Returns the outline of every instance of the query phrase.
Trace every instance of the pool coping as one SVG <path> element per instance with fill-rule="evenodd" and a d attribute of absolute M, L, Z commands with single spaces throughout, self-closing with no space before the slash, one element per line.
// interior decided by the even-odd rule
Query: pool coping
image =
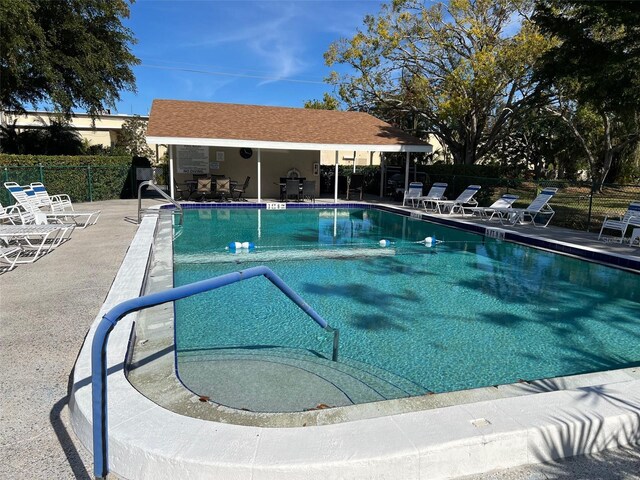
<path fill-rule="evenodd" d="M 107 350 L 108 374 L 110 465 L 112 472 L 125 478 L 249 478 L 253 479 L 320 478 L 446 478 L 556 459 L 640 442 L 640 379 L 622 380 L 617 376 L 608 381 L 605 371 L 599 385 L 519 396 L 327 425 L 290 428 L 270 428 L 235 425 L 187 417 L 165 410 L 137 392 L 126 379 L 123 365 L 129 349 L 131 334 L 136 315 L 132 314 L 122 320 L 111 333 Z M 96 320 L 90 330 L 75 367 L 70 405 L 72 425 L 81 442 L 91 450 L 92 436 L 91 421 L 90 346 L 96 326 L 102 315 L 117 303 L 141 293 L 158 218 L 145 216 Z M 325 205 L 321 208 L 344 208 L 353 204 Z"/>

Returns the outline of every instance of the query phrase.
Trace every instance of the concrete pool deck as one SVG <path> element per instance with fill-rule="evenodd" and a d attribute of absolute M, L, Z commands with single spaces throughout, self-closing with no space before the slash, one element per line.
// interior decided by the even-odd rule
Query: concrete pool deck
<path fill-rule="evenodd" d="M 91 458 L 75 439 L 66 416 L 67 377 L 87 327 L 93 319 L 137 227 L 124 221 L 124 216 L 135 216 L 135 201 L 96 202 L 92 207 L 103 209 L 103 215 L 97 225 L 81 232 L 76 232 L 72 241 L 32 265 L 20 266 L 13 272 L 0 276 L 2 364 L 0 382 L 2 405 L 0 434 L 1 478 L 42 477 L 46 475 L 55 478 L 90 478 Z M 634 468 L 640 459 L 637 450 L 626 449 L 565 462 L 525 467 L 506 472 L 483 475 L 474 478 L 540 478 L 584 473 L 585 478 L 635 478 Z M 583 395 L 589 394 L 592 401 L 612 404 L 610 409 L 624 411 L 624 405 L 616 405 L 626 394 L 609 388 L 600 392 L 583 391 Z M 417 470 L 394 470 L 394 461 L 389 459 L 378 472 L 396 472 L 388 478 L 413 478 Z M 565 453 L 576 446 L 569 443 L 570 439 L 587 444 L 591 440 L 587 430 L 566 436 L 567 443 L 556 446 Z M 233 447 L 234 436 L 223 437 L 218 451 L 221 455 Z M 632 440 L 637 437 L 637 422 L 631 418 L 627 432 Z M 397 432 L 399 424 L 385 421 L 380 431 Z M 593 421 L 590 425 L 591 432 L 610 427 L 603 421 Z M 170 439 L 158 438 L 150 442 L 172 444 Z M 242 478 L 242 471 L 234 470 L 229 477 Z M 333 440 L 339 443 L 348 441 L 347 435 Z M 613 244 L 599 244 L 601 248 L 620 247 Z M 174 445 L 174 452 L 181 458 L 181 448 Z M 142 417 L 136 427 L 143 431 Z M 469 410 L 461 410 L 468 419 Z M 451 424 L 446 426 L 447 430 L 456 428 Z M 430 473 L 422 468 L 423 476 Z M 112 416 L 110 424 L 118 420 Z M 508 451 L 517 449 L 512 444 Z M 359 434 L 366 435 L 367 428 Z M 200 447 L 213 448 L 211 444 Z"/>

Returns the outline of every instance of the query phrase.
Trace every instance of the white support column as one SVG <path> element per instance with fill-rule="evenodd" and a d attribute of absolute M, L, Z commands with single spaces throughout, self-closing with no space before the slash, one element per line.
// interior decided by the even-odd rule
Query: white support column
<path fill-rule="evenodd" d="M 338 197 L 338 180 L 339 170 L 338 163 L 339 153 L 336 149 L 335 156 L 335 173 L 334 177 L 335 181 L 334 190 L 334 202 L 337 203 Z"/>
<path fill-rule="evenodd" d="M 384 196 L 385 182 L 385 157 L 384 153 L 381 153 L 380 162 L 380 194 L 379 198 L 383 198 Z"/>
<path fill-rule="evenodd" d="M 258 202 L 262 202 L 261 191 L 261 150 L 259 147 L 257 150 L 257 170 L 258 198 Z"/>
<path fill-rule="evenodd" d="M 410 152 L 406 151 L 406 163 L 405 174 L 404 191 L 407 192 L 408 190 L 409 179 L 410 167 Z"/>
<path fill-rule="evenodd" d="M 175 192 L 174 169 L 174 148 L 173 144 L 168 146 L 169 152 L 169 180 L 170 194 L 171 198 L 175 200 Z"/>
<path fill-rule="evenodd" d="M 355 150 L 353 153 L 353 173 L 356 173 L 356 159 L 357 153 Z"/>

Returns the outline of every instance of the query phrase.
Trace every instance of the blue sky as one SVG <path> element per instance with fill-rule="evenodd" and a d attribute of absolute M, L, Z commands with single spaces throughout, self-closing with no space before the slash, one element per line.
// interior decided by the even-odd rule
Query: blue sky
<path fill-rule="evenodd" d="M 376 0 L 356 1 L 305 1 L 219 1 L 139 0 L 131 6 L 131 16 L 125 23 L 133 32 L 139 42 L 131 48 L 142 64 L 133 68 L 137 81 L 138 93 L 122 92 L 116 111 L 125 114 L 148 114 L 153 98 L 161 98 L 299 107 L 308 99 L 321 99 L 324 92 L 332 92 L 332 87 L 323 81 L 331 69 L 325 66 L 323 55 L 333 41 L 353 36 L 366 14 L 377 14 L 382 3 Z"/>

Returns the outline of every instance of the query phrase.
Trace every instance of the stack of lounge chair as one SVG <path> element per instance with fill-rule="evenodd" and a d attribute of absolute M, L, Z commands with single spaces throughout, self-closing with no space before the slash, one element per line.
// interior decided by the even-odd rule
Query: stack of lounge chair
<path fill-rule="evenodd" d="M 87 212 L 77 212 L 74 208 L 68 196 L 64 195 L 49 196 L 42 183 L 34 183 L 28 186 L 21 186 L 14 182 L 5 182 L 4 184 L 18 204 L 24 210 L 33 213 L 37 223 L 69 223 L 73 222 L 78 228 L 85 228 L 96 223 L 101 212 L 99 211 Z"/>
<path fill-rule="evenodd" d="M 68 195 L 58 195 L 50 196 L 43 184 L 39 182 L 26 186 L 21 186 L 14 182 L 5 182 L 5 186 L 16 201 L 16 204 L 6 209 L 0 205 L 0 272 L 9 271 L 19 264 L 32 263 L 68 240 L 75 228 L 83 228 L 95 224 L 101 211 L 85 212 L 76 211 Z"/>

